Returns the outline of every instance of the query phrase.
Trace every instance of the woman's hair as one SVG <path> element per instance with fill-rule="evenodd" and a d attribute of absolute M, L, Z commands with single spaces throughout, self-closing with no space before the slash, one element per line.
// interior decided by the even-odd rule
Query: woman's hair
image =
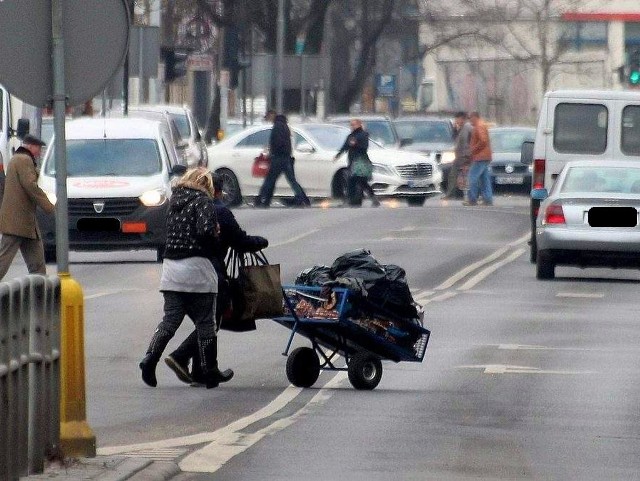
<path fill-rule="evenodd" d="M 214 186 L 211 172 L 207 168 L 201 167 L 189 169 L 182 177 L 178 183 L 178 185 L 196 186 L 207 192 L 210 196 L 214 197 Z"/>

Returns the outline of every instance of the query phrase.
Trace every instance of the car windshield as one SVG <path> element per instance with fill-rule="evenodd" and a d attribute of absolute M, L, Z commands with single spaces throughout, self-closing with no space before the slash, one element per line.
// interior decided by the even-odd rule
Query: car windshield
<path fill-rule="evenodd" d="M 447 121 L 432 121 L 418 120 L 412 121 L 407 120 L 396 122 L 396 128 L 401 139 L 411 139 L 415 143 L 453 143 L 453 138 L 452 130 Z"/>
<path fill-rule="evenodd" d="M 522 147 L 522 143 L 528 140 L 533 140 L 533 134 L 525 131 L 497 131 L 489 130 L 491 147 L 493 152 L 506 152 L 511 153 L 516 152 L 520 152 Z"/>
<path fill-rule="evenodd" d="M 392 146 L 396 143 L 394 132 L 389 120 L 363 120 L 363 128 L 369 132 L 370 138 L 383 146 Z M 345 120 L 343 121 L 337 121 L 334 123 L 348 128 L 350 124 L 350 120 Z"/>
<path fill-rule="evenodd" d="M 169 117 L 174 121 L 177 128 L 179 132 L 180 136 L 183 140 L 191 138 L 191 130 L 187 116 L 188 115 L 182 114 L 169 114 Z"/>
<path fill-rule="evenodd" d="M 582 166 L 578 167 L 572 167 L 568 170 L 561 189 L 562 193 L 584 192 L 589 193 L 623 193 L 640 194 L 640 168 L 628 167 L 605 167 Z"/>
<path fill-rule="evenodd" d="M 340 126 L 316 125 L 318 126 L 305 126 L 303 130 L 314 142 L 324 150 L 337 151 L 341 148 L 350 132 L 350 130 Z M 369 141 L 369 149 L 375 149 L 382 147 L 374 141 Z"/>
<path fill-rule="evenodd" d="M 88 140 L 67 140 L 67 168 L 69 177 L 118 176 L 150 176 L 162 171 L 162 163 L 160 153 L 156 142 L 152 139 L 90 139 Z M 45 161 L 45 174 L 54 177 L 56 165 L 54 154 L 55 149 L 53 147 L 48 150 L 49 156 Z"/>

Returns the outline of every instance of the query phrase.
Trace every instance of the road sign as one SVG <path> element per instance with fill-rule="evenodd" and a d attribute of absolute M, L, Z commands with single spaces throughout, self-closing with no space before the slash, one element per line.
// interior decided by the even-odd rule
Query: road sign
<path fill-rule="evenodd" d="M 376 74 L 376 89 L 378 97 L 395 97 L 397 90 L 397 75 Z"/>
<path fill-rule="evenodd" d="M 97 95 L 116 72 L 123 62 L 127 49 L 129 34 L 128 8 L 125 0 L 62 0 L 65 61 L 65 75 L 66 91 L 69 105 L 79 105 Z M 0 82 L 12 93 L 26 102 L 35 106 L 47 106 L 53 97 L 52 36 L 52 7 L 50 1 L 36 0 L 2 0 L 0 4 L 0 30 L 2 34 L 0 45 Z"/>

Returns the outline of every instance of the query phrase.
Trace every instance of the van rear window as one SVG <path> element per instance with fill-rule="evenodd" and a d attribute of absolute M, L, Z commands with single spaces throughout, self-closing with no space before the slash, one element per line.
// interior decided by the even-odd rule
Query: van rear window
<path fill-rule="evenodd" d="M 629 105 L 624 108 L 622 114 L 621 151 L 626 155 L 640 156 L 640 105 Z"/>
<path fill-rule="evenodd" d="M 560 103 L 556 106 L 555 115 L 553 144 L 556 151 L 562 153 L 594 154 L 601 154 L 605 152 L 607 147 L 608 119 L 608 110 L 604 105 L 594 104 Z"/>
<path fill-rule="evenodd" d="M 86 140 L 67 140 L 67 168 L 69 177 L 118 176 L 147 176 L 156 174 L 162 171 L 161 155 L 156 142 L 152 139 L 90 139 Z M 55 166 L 54 147 L 48 150 L 48 157 L 45 161 L 45 173 L 50 176 L 55 175 Z"/>

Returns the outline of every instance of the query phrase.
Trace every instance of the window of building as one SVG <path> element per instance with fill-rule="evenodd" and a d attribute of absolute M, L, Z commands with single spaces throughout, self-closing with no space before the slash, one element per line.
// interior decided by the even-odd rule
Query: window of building
<path fill-rule="evenodd" d="M 560 42 L 568 48 L 572 50 L 581 50 L 586 48 L 603 47 L 608 44 L 608 26 L 606 22 L 568 22 L 563 24 L 560 37 Z"/>

